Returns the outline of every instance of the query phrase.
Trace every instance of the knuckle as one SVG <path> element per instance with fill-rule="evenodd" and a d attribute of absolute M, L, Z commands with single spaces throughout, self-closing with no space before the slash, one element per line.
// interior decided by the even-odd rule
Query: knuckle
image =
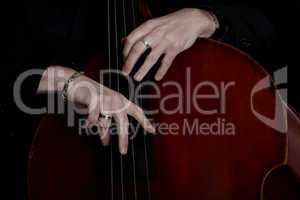
<path fill-rule="evenodd" d="M 148 57 L 148 64 L 151 64 L 155 62 L 156 60 L 156 55 L 154 54 L 150 54 Z"/>
<path fill-rule="evenodd" d="M 125 42 L 126 40 L 126 43 L 130 45 L 131 43 L 132 45 L 133 39 L 132 35 L 128 35 L 130 36 L 127 36 Z"/>
<path fill-rule="evenodd" d="M 163 28 L 159 27 L 160 28 L 156 28 L 153 32 L 152 34 L 155 38 L 159 38 L 164 37 L 164 32 Z"/>
<path fill-rule="evenodd" d="M 136 54 L 140 52 L 140 46 L 136 44 L 137 45 L 134 45 L 132 49 L 132 53 Z"/>
<path fill-rule="evenodd" d="M 118 96 L 120 96 L 118 92 L 114 91 L 112 91 L 109 98 L 111 100 L 115 100 L 115 99 L 120 97 Z"/>
<path fill-rule="evenodd" d="M 164 36 L 164 40 L 169 42 L 169 43 L 173 44 L 177 43 L 178 38 L 177 38 L 172 34 L 168 33 L 170 34 L 165 34 Z"/>
<path fill-rule="evenodd" d="M 150 27 L 154 25 L 155 24 L 155 20 L 153 19 L 151 19 L 145 22 L 145 26 Z"/>
<path fill-rule="evenodd" d="M 180 50 L 181 49 L 183 49 L 183 45 L 181 43 L 177 42 L 173 42 L 171 46 L 171 50 L 174 52 L 176 52 Z"/>
<path fill-rule="evenodd" d="M 183 45 L 177 37 L 172 34 L 168 34 L 164 35 L 164 41 L 168 41 L 167 42 L 169 46 L 169 49 L 180 49 L 184 46 Z"/>
<path fill-rule="evenodd" d="M 172 59 L 167 57 L 166 58 L 162 60 L 162 63 L 167 66 L 170 65 L 171 65 L 172 61 Z"/>
<path fill-rule="evenodd" d="M 119 93 L 117 92 L 113 92 L 110 97 L 110 102 L 116 105 L 119 105 L 121 102 L 121 97 Z"/>

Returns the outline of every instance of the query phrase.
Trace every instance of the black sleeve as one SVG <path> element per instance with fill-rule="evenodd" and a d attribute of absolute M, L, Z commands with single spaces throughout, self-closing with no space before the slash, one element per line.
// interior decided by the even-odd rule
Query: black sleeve
<path fill-rule="evenodd" d="M 234 5 L 209 5 L 202 8 L 206 8 L 210 11 L 216 15 L 219 20 L 220 24 L 220 29 L 215 38 L 232 45 L 251 55 L 254 58 L 266 67 L 267 69 L 272 70 L 272 69 L 277 61 L 274 60 L 274 55 L 276 55 L 276 47 L 275 47 L 277 38 L 275 29 L 272 23 L 266 16 L 262 10 L 256 7 L 249 5 L 238 4 Z"/>
<path fill-rule="evenodd" d="M 34 52 L 35 41 L 36 37 L 31 35 L 31 28 L 32 24 L 28 23 L 28 13 L 25 9 L 25 2 L 19 1 L 12 1 L 2 6 L 1 9 L 1 18 L 2 34 L 1 41 L 2 47 L 5 51 L 4 58 L 1 59 L 2 72 L 0 77 L 1 83 L 1 91 L 5 98 L 0 99 L 0 103 L 9 110 L 15 107 L 14 100 L 14 86 L 18 77 L 27 70 L 31 68 L 37 68 L 42 69 L 46 67 L 45 65 L 40 65 L 40 62 L 32 62 L 32 58 L 36 51 Z M 22 88 L 21 96 L 25 102 L 33 102 L 33 94 L 35 94 L 41 75 L 35 75 L 29 77 L 22 85 L 21 90 Z M 42 49 L 39 49 L 41 56 Z"/>
<path fill-rule="evenodd" d="M 160 10 L 153 15 L 163 15 L 182 8 L 198 8 L 207 10 L 215 14 L 220 22 L 221 28 L 213 39 L 217 39 L 234 46 L 249 54 L 262 64 L 267 68 L 272 66 L 276 63 L 274 60 L 275 48 L 277 37 L 273 22 L 270 18 L 268 13 L 268 9 L 273 9 L 268 5 L 262 5 L 262 2 L 257 0 L 182 0 L 169 0 L 161 6 L 154 0 L 148 0 L 154 11 L 156 9 Z"/>
<path fill-rule="evenodd" d="M 60 65 L 74 68 L 78 71 L 83 58 L 81 57 L 85 35 L 84 23 L 86 19 L 87 10 L 85 1 L 80 0 L 63 2 L 56 0 L 50 1 L 44 1 L 33 0 L 18 2 L 11 10 L 16 11 L 11 15 L 14 15 L 16 20 L 15 27 L 15 37 L 9 36 L 9 40 L 14 44 L 8 54 L 12 57 L 6 68 L 7 76 L 3 77 L 5 83 L 8 87 L 10 96 L 11 96 L 13 86 L 18 77 L 23 73 L 29 70 L 36 69 L 42 72 L 28 77 L 22 85 L 21 96 L 26 105 L 37 106 L 45 105 L 43 94 L 38 96 L 36 92 L 41 78 L 41 74 L 48 66 L 53 65 Z M 14 29 L 9 29 L 8 35 L 13 33 Z"/>

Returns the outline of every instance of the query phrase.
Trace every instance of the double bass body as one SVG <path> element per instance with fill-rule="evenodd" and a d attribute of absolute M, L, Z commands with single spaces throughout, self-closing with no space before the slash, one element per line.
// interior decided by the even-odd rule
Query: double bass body
<path fill-rule="evenodd" d="M 204 200 L 219 199 L 237 200 L 244 199 L 264 199 L 264 191 L 274 168 L 287 165 L 288 156 L 287 133 L 283 133 L 267 125 L 253 114 L 253 108 L 258 112 L 270 118 L 274 118 L 277 92 L 272 88 L 267 88 L 253 95 L 252 90 L 259 81 L 265 78 L 267 74 L 255 61 L 245 54 L 234 48 L 221 43 L 209 40 L 200 40 L 190 49 L 178 56 L 164 79 L 157 83 L 162 97 L 145 103 L 150 108 L 159 108 L 162 98 L 177 92 L 177 87 L 165 86 L 170 81 L 178 83 L 181 87 L 183 94 L 188 94 L 185 75 L 188 69 L 191 75 L 189 82 L 191 91 L 198 90 L 200 98 L 192 100 L 204 111 L 212 111 L 210 114 L 199 112 L 196 106 L 191 106 L 188 112 L 167 114 L 161 111 L 152 116 L 157 124 L 177 124 L 178 128 L 176 134 L 158 134 L 153 136 L 151 146 L 153 150 L 151 164 L 153 168 L 153 172 L 148 181 L 144 179 L 138 179 L 134 182 L 127 182 L 123 185 L 116 183 L 119 179 L 114 179 L 113 191 L 111 181 L 111 171 L 105 167 L 109 162 L 109 158 L 105 157 L 99 158 L 97 151 L 107 151 L 96 149 L 88 142 L 91 138 L 81 137 L 76 133 L 77 129 L 67 128 L 64 116 L 45 116 L 40 125 L 32 145 L 31 155 L 29 161 L 29 184 L 31 200 L 86 199 L 90 200 L 109 199 L 146 199 L 161 200 L 166 199 L 181 200 L 187 198 L 191 200 L 206 199 Z M 99 66 L 107 61 L 98 57 L 86 68 L 86 74 L 92 76 L 99 73 Z M 166 101 L 166 107 L 173 109 L 180 104 L 177 98 L 171 98 Z M 226 89 L 217 96 L 212 85 L 218 86 L 222 85 Z M 198 128 L 184 127 L 186 123 L 194 123 L 196 120 Z M 201 95 L 212 95 L 216 98 L 201 98 Z M 217 129 L 217 123 L 221 124 L 222 134 Z M 275 123 L 285 123 L 284 119 Z M 283 101 L 278 103 L 283 106 Z M 149 93 L 153 92 L 150 88 Z M 100 155 L 109 155 L 104 153 Z"/>

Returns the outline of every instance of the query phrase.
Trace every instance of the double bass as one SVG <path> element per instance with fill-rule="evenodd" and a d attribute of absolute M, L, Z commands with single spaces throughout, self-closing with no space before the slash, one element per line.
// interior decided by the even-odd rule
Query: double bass
<path fill-rule="evenodd" d="M 130 138 L 128 155 L 123 156 L 118 153 L 116 142 L 113 138 L 109 147 L 103 147 L 96 136 L 78 134 L 78 127 L 68 127 L 66 115 L 48 114 L 44 116 L 34 137 L 28 163 L 28 176 L 29 196 L 31 200 L 107 200 L 111 199 L 118 200 L 163 200 L 167 199 L 180 200 L 186 199 L 195 200 L 201 199 L 206 200 L 222 199 L 227 200 L 259 200 L 299 199 L 300 189 L 298 179 L 300 172 L 299 151 L 300 137 L 300 122 L 298 114 L 286 105 L 269 75 L 252 57 L 227 44 L 207 39 L 199 39 L 190 49 L 178 55 L 166 76 L 159 82 L 155 82 L 159 89 L 161 97 L 172 96 L 177 88 L 167 83 L 172 82 L 180 83 L 182 95 L 188 97 L 196 91 L 196 95 L 208 96 L 216 93 L 211 85 L 222 88 L 221 93 L 213 98 L 200 98 L 194 100 L 202 110 L 217 110 L 212 114 L 203 113 L 191 106 L 188 113 L 184 112 L 165 113 L 160 110 L 149 117 L 159 124 L 179 124 L 179 134 L 168 133 L 151 136 L 143 134 Z M 148 9 L 143 1 L 127 1 L 107 0 L 108 23 L 109 37 L 107 55 L 96 55 L 85 69 L 85 74 L 125 94 L 127 92 L 121 77 L 107 76 L 105 80 L 99 80 L 99 71 L 106 69 L 120 69 L 122 61 L 120 57 L 121 38 L 125 36 L 144 20 L 148 19 Z M 162 97 L 149 101 L 138 102 L 144 109 L 159 108 L 162 102 Z M 175 98 L 165 99 L 166 106 L 171 108 L 182 104 Z M 153 94 L 153 88 L 144 88 L 142 93 Z M 143 81 L 154 82 L 151 74 Z M 192 126 L 194 122 L 201 123 L 200 127 Z M 122 89 L 116 86 L 122 84 Z M 141 83 L 135 83 L 137 87 Z M 221 102 L 224 108 L 220 108 Z M 187 128 L 190 132 L 186 133 Z"/>

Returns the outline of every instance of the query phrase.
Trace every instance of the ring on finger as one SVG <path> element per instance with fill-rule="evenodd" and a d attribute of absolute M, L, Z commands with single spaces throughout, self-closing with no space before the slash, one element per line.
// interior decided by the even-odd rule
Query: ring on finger
<path fill-rule="evenodd" d="M 101 114 L 99 118 L 102 119 L 108 120 L 112 120 L 112 116 L 110 115 Z"/>
<path fill-rule="evenodd" d="M 151 47 L 151 46 L 149 42 L 147 40 L 143 39 L 141 42 L 145 45 L 146 49 L 152 48 Z"/>
<path fill-rule="evenodd" d="M 112 116 L 110 115 L 105 115 L 101 114 L 99 118 L 100 126 L 102 128 L 109 128 L 111 126 Z"/>

